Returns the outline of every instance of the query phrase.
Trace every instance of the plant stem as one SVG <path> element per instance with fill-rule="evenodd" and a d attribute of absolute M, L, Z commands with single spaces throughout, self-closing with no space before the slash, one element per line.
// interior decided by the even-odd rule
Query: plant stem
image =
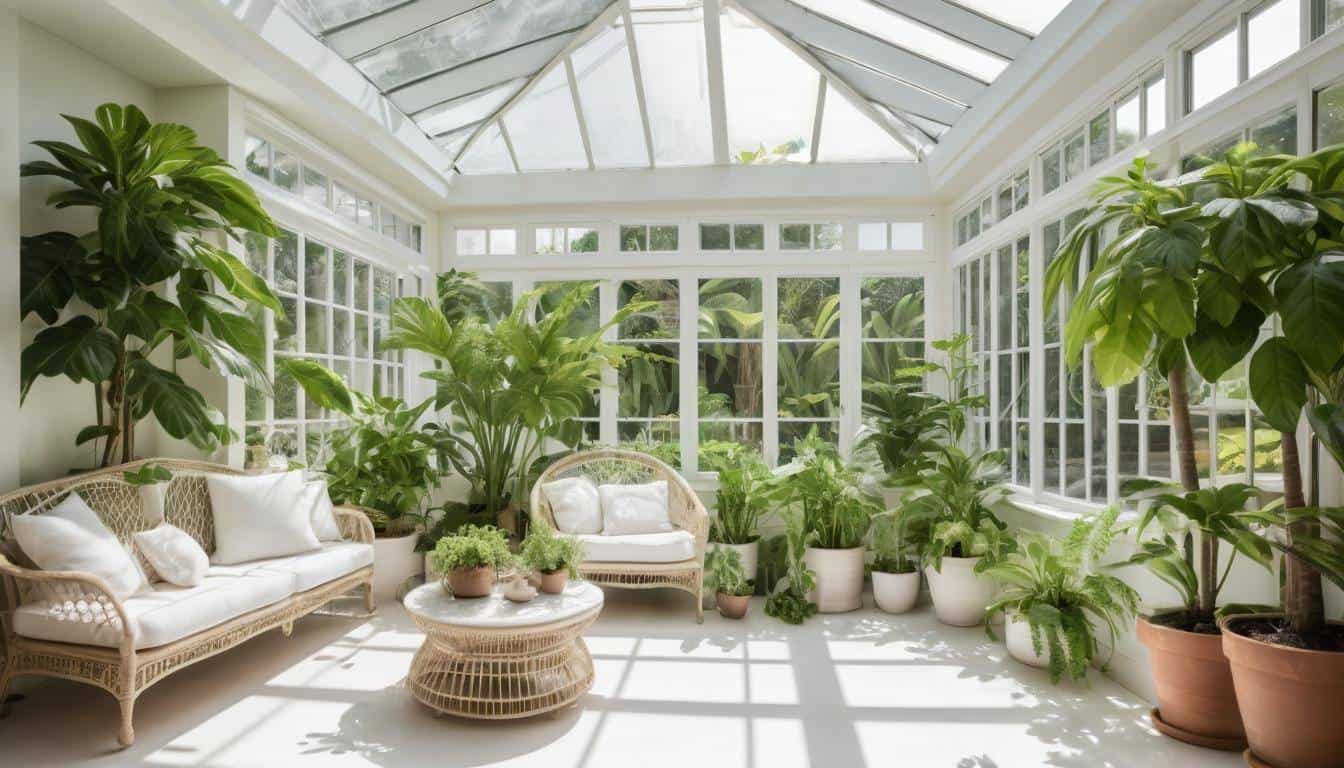
<path fill-rule="evenodd" d="M 1168 381 L 1177 446 L 1180 480 L 1186 492 L 1199 491 L 1200 485 L 1195 455 L 1193 430 L 1190 413 L 1186 362 L 1183 360 L 1168 372 Z M 1212 619 L 1216 607 L 1218 544 L 1217 538 L 1203 531 L 1200 538 L 1199 579 L 1199 597 L 1197 607 L 1198 618 Z"/>
<path fill-rule="evenodd" d="M 1321 574 L 1293 554 L 1286 554 L 1284 559 L 1286 593 L 1284 601 L 1285 612 L 1290 630 L 1305 637 L 1320 633 L 1325 625 Z M 1305 507 L 1298 446 L 1295 433 L 1283 432 L 1281 436 L 1283 459 L 1284 502 L 1286 512 Z M 1288 524 L 1289 545 L 1300 537 L 1317 535 L 1318 524 L 1309 518 Z"/>

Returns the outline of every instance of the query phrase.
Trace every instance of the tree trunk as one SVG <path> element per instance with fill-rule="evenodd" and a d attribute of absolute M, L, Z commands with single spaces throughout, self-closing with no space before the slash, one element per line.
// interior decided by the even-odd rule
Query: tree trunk
<path fill-rule="evenodd" d="M 1295 556 L 1289 554 L 1284 557 L 1285 579 L 1284 607 L 1290 630 L 1304 637 L 1315 635 L 1325 629 L 1322 581 L 1320 573 Z M 1289 511 L 1305 507 L 1298 446 L 1295 434 L 1286 432 L 1281 434 L 1285 510 Z M 1300 537 L 1318 534 L 1318 524 L 1311 520 L 1301 520 L 1288 525 L 1288 535 L 1290 544 Z"/>
<path fill-rule="evenodd" d="M 1195 451 L 1193 429 L 1190 413 L 1186 362 L 1182 361 L 1168 373 L 1168 383 L 1177 443 L 1177 457 L 1181 484 L 1187 492 L 1197 491 L 1200 487 Z M 1216 537 L 1202 534 L 1199 547 L 1200 553 L 1198 566 L 1199 594 L 1197 610 L 1200 618 L 1212 620 L 1215 611 L 1218 558 L 1218 541 Z"/>

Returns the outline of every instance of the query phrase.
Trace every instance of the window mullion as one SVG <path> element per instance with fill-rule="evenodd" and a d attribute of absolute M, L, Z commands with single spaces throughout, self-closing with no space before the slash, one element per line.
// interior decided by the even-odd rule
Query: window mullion
<path fill-rule="evenodd" d="M 1028 330 L 1029 364 L 1029 438 L 1030 484 L 1033 497 L 1039 498 L 1043 487 L 1044 479 L 1044 415 L 1045 391 L 1044 348 L 1044 306 L 1043 302 L 1044 262 L 1045 258 L 1043 228 L 1037 224 L 1030 233 L 1028 286 L 1029 312 Z"/>
<path fill-rule="evenodd" d="M 779 434 L 778 411 L 778 278 L 774 273 L 762 277 L 762 295 L 763 331 L 761 356 L 762 362 L 762 425 L 763 455 L 770 466 L 777 465 Z"/>
<path fill-rule="evenodd" d="M 851 271 L 840 274 L 840 398 L 840 414 L 838 442 L 841 455 L 847 458 L 852 457 L 854 437 L 861 424 L 862 382 L 862 349 L 860 303 L 860 276 Z"/>
<path fill-rule="evenodd" d="M 602 383 L 599 393 L 599 441 L 606 445 L 614 445 L 618 443 L 617 413 L 619 402 L 618 373 L 616 369 L 604 363 L 602 373 Z M 599 284 L 599 316 L 603 324 L 609 322 L 617 311 L 618 282 L 603 279 Z M 613 343 L 618 337 L 618 330 L 614 325 L 603 332 L 604 339 Z"/>
<path fill-rule="evenodd" d="M 698 470 L 697 451 L 699 427 L 698 420 L 698 340 L 698 279 L 691 277 L 681 277 L 679 287 L 679 340 L 680 435 L 682 464 L 685 474 L 694 475 Z"/>

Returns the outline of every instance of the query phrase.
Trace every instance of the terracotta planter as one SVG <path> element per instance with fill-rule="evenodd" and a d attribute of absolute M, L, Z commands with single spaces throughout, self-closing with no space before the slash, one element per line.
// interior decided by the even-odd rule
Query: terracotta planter
<path fill-rule="evenodd" d="M 739 552 L 744 577 L 748 580 L 755 580 L 757 576 L 759 540 L 757 540 L 744 544 L 712 543 L 711 547 L 733 550 Z"/>
<path fill-rule="evenodd" d="M 456 598 L 475 598 L 489 596 L 495 581 L 495 570 L 489 566 L 480 566 L 472 568 L 459 568 L 450 570 L 445 577 L 448 587 Z"/>
<path fill-rule="evenodd" d="M 551 573 L 539 572 L 539 587 L 540 591 L 550 594 L 559 594 L 563 592 L 568 580 L 568 568 L 562 568 Z"/>
<path fill-rule="evenodd" d="M 1223 654 L 1223 641 L 1220 635 L 1200 634 L 1162 626 L 1141 618 L 1137 621 L 1137 637 L 1148 651 L 1159 706 L 1152 713 L 1154 726 L 1167 735 L 1198 746 L 1227 750 L 1239 750 L 1245 748 L 1245 735 L 1227 659 Z"/>
<path fill-rule="evenodd" d="M 415 551 L 419 533 L 412 533 L 404 536 L 394 537 L 376 537 L 373 544 L 374 554 L 373 592 L 377 598 L 395 598 L 398 591 L 409 579 L 422 571 L 424 564 L 422 554 Z"/>
<path fill-rule="evenodd" d="M 820 613 L 836 613 L 856 610 L 862 606 L 861 592 L 863 588 L 865 547 L 860 547 L 845 549 L 831 549 L 807 546 L 804 559 L 807 567 L 815 573 L 817 588 L 808 594 L 808 599 L 817 604 Z"/>
<path fill-rule="evenodd" d="M 1344 698 L 1344 653 L 1306 650 L 1271 644 L 1238 634 L 1233 628 L 1238 621 L 1251 617 L 1231 616 L 1220 620 L 1222 649 L 1230 663 L 1233 682 L 1251 752 L 1260 763 L 1277 768 L 1341 768 L 1344 764 L 1344 728 L 1340 727 L 1339 704 Z"/>
<path fill-rule="evenodd" d="M 899 614 L 911 610 L 918 601 L 921 578 L 918 569 L 904 574 L 873 570 L 872 575 L 874 599 L 878 607 L 885 612 Z"/>
<path fill-rule="evenodd" d="M 718 592 L 716 598 L 719 613 L 725 618 L 734 619 L 742 619 L 748 611 L 750 596 L 745 595 L 741 596 Z"/>
<path fill-rule="evenodd" d="M 955 626 L 976 626 L 983 623 L 986 609 L 998 589 L 992 580 L 974 572 L 974 568 L 981 558 L 977 557 L 965 558 L 945 556 L 941 561 L 941 570 L 936 570 L 931 566 L 924 568 L 937 618 L 940 622 Z"/>

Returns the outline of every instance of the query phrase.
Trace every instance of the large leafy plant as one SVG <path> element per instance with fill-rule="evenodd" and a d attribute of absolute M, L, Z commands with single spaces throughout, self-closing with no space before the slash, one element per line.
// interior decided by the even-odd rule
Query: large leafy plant
<path fill-rule="evenodd" d="M 863 466 L 845 462 L 839 455 L 834 446 L 824 441 L 813 429 L 808 435 L 794 442 L 795 459 L 777 471 L 776 490 L 772 496 L 781 505 L 795 508 L 800 512 L 809 545 L 829 549 L 848 549 L 861 546 L 873 516 L 883 511 L 880 499 L 873 491 L 874 480 L 867 475 Z"/>
<path fill-rule="evenodd" d="M 135 423 L 152 415 L 167 433 L 207 451 L 233 439 L 220 414 L 177 374 L 174 362 L 188 358 L 243 380 L 260 392 L 272 392 L 262 366 L 265 339 L 250 310 L 266 307 L 279 314 L 282 306 L 261 278 L 221 245 L 244 230 L 271 237 L 277 232 L 252 191 L 214 151 L 197 145 L 196 133 L 184 125 L 150 122 L 137 106 L 108 103 L 97 107 L 93 121 L 67 115 L 81 146 L 59 141 L 37 141 L 54 159 L 23 164 L 22 177 L 52 176 L 69 184 L 47 198 L 57 208 L 85 207 L 97 211 L 97 229 L 89 233 L 50 232 L 21 239 L 21 315 L 35 314 L 47 325 L 22 352 L 21 393 L 25 398 L 39 377 L 64 377 L 91 384 L 97 421 L 79 432 L 76 443 L 102 439 L 101 465 L 134 458 Z M 168 347 L 173 366 L 160 367 L 154 352 Z"/>
<path fill-rule="evenodd" d="M 526 496 L 535 467 L 551 440 L 573 449 L 582 437 L 575 420 L 598 391 L 604 366 L 617 367 L 641 353 L 633 348 L 604 341 L 605 330 L 646 306 L 635 302 L 617 311 L 608 323 L 583 335 L 573 335 L 572 318 L 587 305 L 596 284 L 586 283 L 572 288 L 546 287 L 522 296 L 509 315 L 492 327 L 469 315 L 451 320 L 433 303 L 423 298 L 402 298 L 394 302 L 391 329 L 382 348 L 418 350 L 432 357 L 437 367 L 423 375 L 436 383 L 435 407 L 445 413 L 450 427 L 441 433 L 444 456 L 456 472 L 469 479 L 490 516 L 497 516 Z M 549 293 L 560 297 L 535 324 L 526 317 L 531 306 Z"/>
<path fill-rule="evenodd" d="M 919 485 L 904 501 L 903 515 L 910 525 L 921 524 L 929 527 L 928 539 L 923 543 L 922 562 L 940 572 L 943 557 L 982 558 L 976 569 L 986 569 L 1015 548 L 1014 540 L 1005 533 L 1006 524 L 993 513 L 993 506 L 1008 496 L 1008 491 L 1002 483 L 1004 461 L 1002 451 L 967 453 L 954 446 L 945 446 L 936 453 L 934 466 L 919 473 Z"/>
<path fill-rule="evenodd" d="M 1048 653 L 1048 671 L 1054 683 L 1066 673 L 1072 680 L 1082 680 L 1099 653 L 1098 627 L 1106 629 L 1112 650 L 1121 626 L 1132 620 L 1138 608 L 1139 595 L 1121 579 L 1096 571 L 1092 565 L 1106 553 L 1114 537 L 1118 509 L 1112 507 L 1093 517 L 1075 519 L 1066 538 L 1062 540 L 1031 531 L 1018 532 L 1018 550 L 983 571 L 1003 587 L 1001 593 L 987 609 L 987 619 L 1007 611 L 1028 622 L 1035 654 Z M 992 621 L 986 620 L 986 631 L 993 637 Z"/>
<path fill-rule="evenodd" d="M 761 517 L 768 509 L 772 487 L 772 472 L 756 452 L 738 447 L 726 454 L 706 456 L 708 468 L 717 473 L 718 487 L 715 496 L 715 516 L 711 521 L 710 538 L 713 542 L 732 544 L 746 544 L 759 539 L 758 523 Z"/>

